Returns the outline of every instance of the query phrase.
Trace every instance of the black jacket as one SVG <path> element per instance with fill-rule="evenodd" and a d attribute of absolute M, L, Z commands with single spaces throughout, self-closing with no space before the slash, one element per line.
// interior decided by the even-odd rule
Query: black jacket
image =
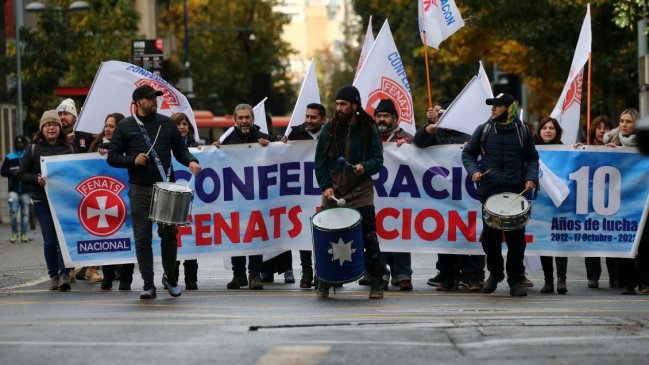
<path fill-rule="evenodd" d="M 260 127 L 254 124 L 251 132 L 245 135 L 240 132 L 239 128 L 235 127 L 232 133 L 223 141 L 222 145 L 238 144 L 253 143 L 258 143 L 258 140 L 262 138 L 271 141 L 270 137 L 266 134 L 260 131 Z"/>
<path fill-rule="evenodd" d="M 432 134 L 427 133 L 425 129 L 428 124 L 420 128 L 416 133 L 413 139 L 412 143 L 421 148 L 438 145 L 455 144 L 461 144 L 468 141 L 470 137 L 469 135 L 455 130 L 442 128 L 436 128 Z"/>
<path fill-rule="evenodd" d="M 84 153 L 89 152 L 90 146 L 94 139 L 92 134 L 86 132 L 76 131 L 74 140 L 73 145 L 77 153 Z"/>
<path fill-rule="evenodd" d="M 292 141 L 295 140 L 316 140 L 318 139 L 314 139 L 312 135 L 306 130 L 306 123 L 304 123 L 300 125 L 292 128 L 291 131 L 288 136 L 288 139 Z"/>
<path fill-rule="evenodd" d="M 147 153 L 148 149 L 143 135 L 135 119 L 131 116 L 118 123 L 110 144 L 107 161 L 109 165 L 128 169 L 129 183 L 141 185 L 152 185 L 162 180 L 155 161 L 151 153 L 145 166 L 135 166 L 135 158 L 140 153 Z M 191 161 L 199 162 L 188 150 L 174 122 L 168 117 L 156 113 L 148 117 L 139 117 L 143 123 L 152 144 L 160 126 L 160 134 L 154 144 L 154 148 L 158 155 L 165 173 L 169 175 L 170 181 L 174 181 L 174 172 L 170 169 L 172 154 L 181 164 L 188 166 Z"/>
<path fill-rule="evenodd" d="M 8 154 L 3 162 L 1 169 L 1 176 L 8 178 L 8 192 L 15 192 L 19 194 L 29 193 L 31 190 L 29 185 L 22 182 L 18 177 L 10 172 L 15 169 L 16 172 L 19 168 L 22 157 L 24 154 L 24 150 L 21 151 L 15 151 Z"/>
<path fill-rule="evenodd" d="M 53 146 L 44 140 L 38 140 L 35 144 L 27 146 L 21 162 L 18 176 L 21 181 L 31 186 L 32 190 L 32 199 L 36 201 L 42 200 L 46 200 L 45 188 L 38 183 L 38 177 L 41 172 L 41 157 L 50 156 L 71 154 L 75 153 L 72 145 L 57 140 Z"/>

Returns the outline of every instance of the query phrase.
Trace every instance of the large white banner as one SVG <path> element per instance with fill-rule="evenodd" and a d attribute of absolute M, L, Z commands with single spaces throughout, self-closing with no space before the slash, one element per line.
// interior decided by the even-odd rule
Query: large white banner
<path fill-rule="evenodd" d="M 119 112 L 127 116 L 133 115 L 132 93 L 138 86 L 149 85 L 155 89 L 163 92 L 162 96 L 158 98 L 158 113 L 169 116 L 177 112 L 186 113 L 195 131 L 194 139 L 199 141 L 198 130 L 192 109 L 186 97 L 165 80 L 145 69 L 128 63 L 117 61 L 106 61 L 101 64 L 92 85 L 75 126 L 76 130 L 97 134 L 102 132 L 105 119 L 108 114 Z"/>
<path fill-rule="evenodd" d="M 359 90 L 364 109 L 372 116 L 381 99 L 392 99 L 397 110 L 399 119 L 399 127 L 414 136 L 416 129 L 413 102 L 411 92 L 405 69 L 395 43 L 387 19 L 383 25 L 358 75 L 353 84 Z"/>
<path fill-rule="evenodd" d="M 424 43 L 428 46 L 438 49 L 441 42 L 442 42 L 464 26 L 464 22 L 454 0 L 418 0 L 418 19 L 420 34 Z"/>
<path fill-rule="evenodd" d="M 284 135 L 287 136 L 291 133 L 293 127 L 301 124 L 305 122 L 306 108 L 308 104 L 315 103 L 321 103 L 320 98 L 319 90 L 315 68 L 314 60 L 312 59 L 310 63 L 304 79 L 292 114 L 288 126 L 285 131 Z"/>
<path fill-rule="evenodd" d="M 361 50 L 354 78 L 354 81 L 357 77 L 368 55 L 370 50 L 374 43 L 374 38 L 372 30 L 372 16 L 370 16 L 366 33 Z"/>
<path fill-rule="evenodd" d="M 591 29 L 590 6 L 588 3 L 586 14 L 581 29 L 567 80 L 558 101 L 551 114 L 552 117 L 558 120 L 563 130 L 561 141 L 565 144 L 574 144 L 577 140 L 579 132 L 579 124 L 581 105 L 583 80 L 584 76 L 584 66 L 588 60 L 591 52 L 592 36 Z"/>

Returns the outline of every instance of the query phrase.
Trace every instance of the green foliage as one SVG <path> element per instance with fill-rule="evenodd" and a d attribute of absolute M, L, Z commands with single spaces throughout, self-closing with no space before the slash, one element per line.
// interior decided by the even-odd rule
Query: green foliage
<path fill-rule="evenodd" d="M 628 0 L 624 1 L 615 1 L 614 8 L 614 21 L 617 26 L 621 28 L 628 28 L 633 29 L 637 21 L 641 18 L 646 18 L 649 14 L 648 7 L 649 1 L 643 0 L 636 0 L 630 1 Z"/>

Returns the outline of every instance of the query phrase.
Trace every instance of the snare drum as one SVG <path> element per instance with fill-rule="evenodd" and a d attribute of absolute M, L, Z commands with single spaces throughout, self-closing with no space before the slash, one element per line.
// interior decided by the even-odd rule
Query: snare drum
<path fill-rule="evenodd" d="M 350 208 L 331 208 L 316 213 L 311 219 L 316 276 L 323 282 L 334 284 L 342 284 L 354 281 L 364 276 L 365 269 L 361 215 L 357 210 Z"/>
<path fill-rule="evenodd" d="M 528 200 L 523 196 L 513 193 L 501 193 L 490 196 L 482 208 L 483 220 L 489 227 L 504 231 L 508 231 L 517 230 L 525 227 L 531 215 L 531 206 Z"/>
<path fill-rule="evenodd" d="M 158 182 L 153 187 L 149 217 L 153 221 L 169 225 L 177 225 L 181 226 L 189 224 L 188 217 L 191 209 L 193 198 L 193 190 L 184 185 L 171 182 Z"/>

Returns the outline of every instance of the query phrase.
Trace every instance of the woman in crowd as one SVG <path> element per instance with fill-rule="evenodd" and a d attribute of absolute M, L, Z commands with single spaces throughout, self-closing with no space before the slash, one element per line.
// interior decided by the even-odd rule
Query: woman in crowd
<path fill-rule="evenodd" d="M 536 145 L 542 145 L 561 144 L 562 128 L 556 119 L 549 117 L 544 117 L 539 123 L 535 139 Z M 544 286 L 540 290 L 541 293 L 553 293 L 555 288 L 554 286 L 553 267 L 553 257 L 549 256 L 541 256 L 540 258 L 544 274 L 545 282 Z M 568 261 L 567 257 L 554 257 L 556 263 L 557 279 L 557 285 L 556 289 L 558 294 L 567 294 L 566 277 L 567 265 Z"/>
<path fill-rule="evenodd" d="M 32 200 L 34 204 L 34 211 L 40 225 L 44 244 L 44 254 L 50 280 L 50 290 L 56 290 L 67 291 L 71 289 L 69 271 L 64 265 L 52 215 L 44 188 L 47 182 L 46 178 L 41 175 L 41 157 L 75 153 L 73 146 L 67 140 L 66 136 L 62 131 L 62 123 L 56 110 L 49 110 L 44 112 L 40 120 L 39 131 L 34 138 L 33 143 L 26 148 L 25 153 L 21 162 L 18 176 L 23 182 L 32 185 Z"/>
<path fill-rule="evenodd" d="M 188 117 L 185 113 L 175 113 L 171 115 L 171 119 L 175 122 L 178 129 L 187 147 L 196 147 L 200 148 L 202 146 L 195 139 L 195 130 Z M 184 268 L 185 290 L 198 290 L 197 281 L 197 275 L 198 265 L 197 260 L 185 260 L 183 264 Z M 176 261 L 176 269 L 174 274 L 176 282 L 178 282 L 179 274 L 180 261 Z"/>

